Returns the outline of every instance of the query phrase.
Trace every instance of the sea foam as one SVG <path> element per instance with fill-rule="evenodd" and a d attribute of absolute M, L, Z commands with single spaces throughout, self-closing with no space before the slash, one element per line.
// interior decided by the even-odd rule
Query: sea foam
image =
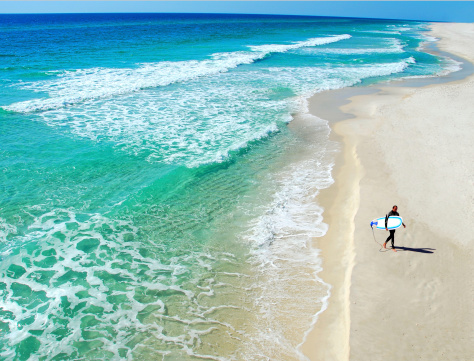
<path fill-rule="evenodd" d="M 167 345 L 164 354 L 177 349 L 194 356 L 200 356 L 198 344 L 212 333 L 226 331 L 230 327 L 216 314 L 234 308 L 239 309 L 237 305 L 221 303 L 218 307 L 206 304 L 206 299 L 213 296 L 216 288 L 222 294 L 229 286 L 218 279 L 231 277 L 215 266 L 219 262 L 238 263 L 231 253 L 188 252 L 170 256 L 166 246 L 147 242 L 137 242 L 138 229 L 128 221 L 107 218 L 99 214 L 88 214 L 70 209 L 56 209 L 45 212 L 40 209 L 30 211 L 35 217 L 26 234 L 17 236 L 3 253 L 9 256 L 0 263 L 0 308 L 2 312 L 2 327 L 9 331 L 2 334 L 3 341 L 0 345 L 0 357 L 5 360 L 15 360 L 15 349 L 29 347 L 36 357 L 61 358 L 85 354 L 89 358 L 128 359 L 141 350 L 134 347 L 139 341 L 144 345 Z M 97 352 L 84 346 L 91 342 L 101 348 Z M 173 337 L 177 327 L 183 331 Z M 187 305 L 181 309 L 177 304 Z M 190 279 L 183 282 L 183 276 Z"/>
<path fill-rule="evenodd" d="M 326 309 L 331 286 L 322 280 L 318 275 L 322 268 L 318 250 L 313 243 L 315 238 L 323 237 L 329 228 L 323 221 L 323 209 L 316 201 L 319 192 L 334 183 L 331 174 L 333 165 L 331 159 L 337 148 L 328 138 L 329 129 L 325 121 L 308 114 L 299 116 L 305 122 L 309 122 L 311 130 L 305 130 L 310 133 L 314 143 L 305 145 L 306 149 L 300 160 L 286 167 L 272 177 L 275 188 L 272 199 L 258 208 L 258 215 L 250 221 L 249 230 L 242 236 L 252 246 L 252 260 L 258 272 L 258 276 L 251 291 L 260 315 L 256 329 L 261 330 L 254 337 L 255 341 L 252 352 L 270 359 L 278 359 L 305 360 L 300 348 L 315 323 L 320 313 Z M 280 340 L 277 344 L 273 340 Z"/>
<path fill-rule="evenodd" d="M 209 78 L 192 81 L 180 87 L 142 92 L 138 95 L 132 94 L 112 100 L 96 100 L 87 102 L 86 106 L 75 106 L 42 112 L 37 115 L 50 126 L 67 127 L 75 135 L 97 141 L 106 140 L 111 141 L 118 147 L 134 154 L 142 154 L 148 161 L 175 164 L 183 164 L 189 167 L 225 161 L 231 153 L 245 147 L 251 142 L 264 138 L 278 131 L 278 124 L 290 121 L 287 116 L 292 110 L 292 103 L 284 99 L 270 100 L 268 90 L 260 87 L 261 82 L 267 84 L 269 88 L 280 83 L 287 83 L 295 93 L 309 96 L 317 92 L 354 85 L 367 78 L 384 76 L 402 72 L 414 62 L 412 57 L 399 62 L 353 67 L 335 67 L 331 68 L 309 67 L 274 67 L 259 71 L 250 71 L 243 73 L 221 73 Z"/>

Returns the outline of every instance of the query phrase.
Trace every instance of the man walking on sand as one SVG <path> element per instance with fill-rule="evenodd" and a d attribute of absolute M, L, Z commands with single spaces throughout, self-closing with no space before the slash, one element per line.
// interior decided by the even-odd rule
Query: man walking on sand
<path fill-rule="evenodd" d="M 392 210 L 386 215 L 385 220 L 385 229 L 388 230 L 387 227 L 388 218 L 391 216 L 399 216 L 399 214 L 397 211 L 398 208 L 395 204 L 392 208 Z M 394 245 L 394 240 L 395 230 L 389 230 L 390 234 L 388 238 L 386 240 L 383 245 L 384 248 L 386 248 L 386 244 L 387 244 L 389 240 L 391 240 L 392 250 L 395 252 L 397 252 Z M 402 222 L 403 227 L 406 228 L 406 225 Z"/>

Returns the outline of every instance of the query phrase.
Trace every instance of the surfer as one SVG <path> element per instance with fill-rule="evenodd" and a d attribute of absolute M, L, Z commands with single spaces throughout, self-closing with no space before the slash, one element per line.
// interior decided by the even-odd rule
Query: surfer
<path fill-rule="evenodd" d="M 385 229 L 388 230 L 387 227 L 388 218 L 391 216 L 399 216 L 399 214 L 397 211 L 398 208 L 397 205 L 395 205 L 391 208 L 393 209 L 386 215 L 385 220 Z M 386 240 L 383 245 L 384 248 L 386 248 L 386 245 L 390 239 L 391 241 L 392 249 L 395 253 L 396 251 L 394 244 L 394 239 L 395 231 L 394 229 L 389 231 L 390 233 L 389 237 Z M 406 225 L 402 222 L 403 227 L 406 228 Z"/>

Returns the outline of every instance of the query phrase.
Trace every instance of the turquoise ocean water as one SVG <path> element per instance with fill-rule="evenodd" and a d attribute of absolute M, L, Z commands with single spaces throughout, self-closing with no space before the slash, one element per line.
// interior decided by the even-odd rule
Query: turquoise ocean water
<path fill-rule="evenodd" d="M 328 140 L 328 123 L 306 113 L 306 98 L 317 92 L 399 78 L 437 75 L 457 69 L 455 62 L 423 52 L 424 46 L 436 40 L 427 36 L 427 23 L 328 18 L 226 15 L 132 14 L 70 15 L 0 15 L 0 360 L 200 360 L 303 360 L 300 345 L 328 301 L 331 286 L 317 276 L 321 268 L 317 249 L 311 248 L 311 239 L 325 234 L 327 228 L 315 196 L 332 183 L 331 170 L 338 145 Z M 287 125 L 296 113 L 312 126 L 302 131 Z"/>

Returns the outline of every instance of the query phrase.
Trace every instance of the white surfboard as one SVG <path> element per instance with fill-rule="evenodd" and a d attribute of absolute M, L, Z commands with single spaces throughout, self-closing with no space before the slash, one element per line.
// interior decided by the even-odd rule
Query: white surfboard
<path fill-rule="evenodd" d="M 400 227 L 402 227 L 401 226 L 403 222 L 402 218 L 398 216 L 391 216 L 388 218 L 387 225 L 387 229 L 390 230 L 396 229 Z M 377 229 L 385 229 L 385 217 L 380 217 L 382 218 L 374 219 L 370 224 L 373 229 L 374 225 Z"/>

